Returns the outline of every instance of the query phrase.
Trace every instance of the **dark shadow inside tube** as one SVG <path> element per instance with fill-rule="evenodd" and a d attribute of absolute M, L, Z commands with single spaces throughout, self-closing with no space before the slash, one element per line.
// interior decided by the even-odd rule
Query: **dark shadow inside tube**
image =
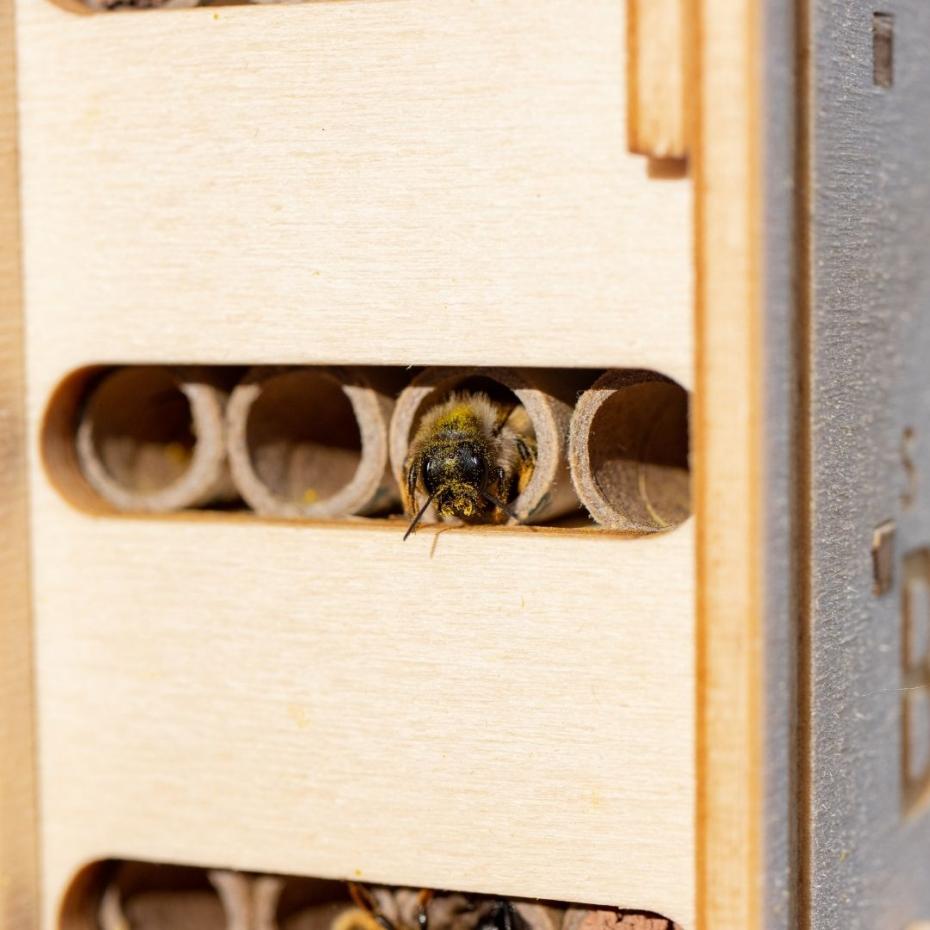
<path fill-rule="evenodd" d="M 303 369 L 282 374 L 265 382 L 250 409 L 246 426 L 246 437 L 252 468 L 262 483 L 281 499 L 307 505 L 328 498 L 347 485 L 355 475 L 361 459 L 361 435 L 353 406 L 337 380 L 323 373 Z"/>
<path fill-rule="evenodd" d="M 170 372 L 158 367 L 143 366 L 122 369 L 107 376 L 92 393 L 85 408 L 83 418 L 90 426 L 94 453 L 106 472 L 115 482 L 136 493 L 143 494 L 160 491 L 177 481 L 189 467 L 196 441 L 189 401 Z"/>
<path fill-rule="evenodd" d="M 222 903 L 205 869 L 193 867 L 135 862 L 101 861 L 82 870 L 69 888 L 62 905 L 59 924 L 60 930 L 226 930 L 226 917 Z"/>
<path fill-rule="evenodd" d="M 340 914 L 344 913 L 349 902 L 345 884 L 333 881 L 309 878 L 290 878 L 283 885 L 276 912 L 276 920 L 279 930 L 329 930 L 333 928 Z"/>

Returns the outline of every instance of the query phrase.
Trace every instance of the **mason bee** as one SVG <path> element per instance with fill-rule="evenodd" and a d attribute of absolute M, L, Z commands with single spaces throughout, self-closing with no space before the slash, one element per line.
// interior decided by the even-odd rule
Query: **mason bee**
<path fill-rule="evenodd" d="M 471 523 L 502 523 L 508 518 L 518 519 L 509 506 L 531 480 L 536 461 L 536 443 L 529 417 L 522 405 L 496 402 L 484 393 L 457 392 L 425 414 L 410 445 L 403 471 L 403 495 L 405 512 L 411 519 L 404 540 L 414 531 L 430 506 L 434 504 L 439 518 L 456 518 Z M 426 495 L 423 503 L 418 498 L 419 494 Z"/>
<path fill-rule="evenodd" d="M 394 892 L 384 887 L 371 889 L 354 882 L 348 882 L 348 888 L 356 910 L 348 912 L 340 927 L 333 930 L 429 930 L 428 906 L 433 897 L 433 891 L 424 888 L 416 892 L 406 889 Z M 411 910 L 413 919 L 405 919 Z M 392 913 L 387 913 L 386 908 Z"/>
<path fill-rule="evenodd" d="M 521 930 L 526 925 L 510 901 L 503 899 L 497 899 L 483 915 L 476 930 Z"/>
<path fill-rule="evenodd" d="M 510 901 L 504 899 L 437 892 L 427 889 L 390 889 L 383 886 L 366 887 L 350 881 L 349 891 L 355 905 L 349 925 L 333 930 L 526 930 L 527 925 Z"/>

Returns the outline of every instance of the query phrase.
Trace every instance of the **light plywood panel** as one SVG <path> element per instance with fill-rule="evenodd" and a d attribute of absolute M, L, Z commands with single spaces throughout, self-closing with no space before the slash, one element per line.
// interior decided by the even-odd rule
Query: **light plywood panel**
<path fill-rule="evenodd" d="M 245 518 L 109 519 L 76 514 L 56 494 L 35 460 L 33 509 L 42 778 L 45 926 L 51 930 L 60 895 L 81 863 L 111 855 L 388 881 L 647 908 L 694 925 L 695 692 L 693 527 L 649 540 L 527 530 L 422 534 L 402 545 L 397 527 L 265 524 Z M 626 148 L 623 3 L 526 0 L 344 2 L 77 16 L 42 0 L 20 0 L 26 273 L 32 436 L 54 386 L 73 368 L 98 361 L 313 362 L 646 366 L 692 384 L 691 188 L 688 179 L 659 180 Z"/>
<path fill-rule="evenodd" d="M 691 384 L 691 182 L 649 177 L 647 160 L 627 151 L 624 4 L 618 0 L 546 0 L 401 0 L 231 7 L 79 16 L 44 0 L 20 0 L 21 94 L 24 165 L 26 284 L 30 321 L 47 364 L 60 371 L 92 360 L 174 360 L 267 362 L 450 363 L 648 367 Z"/>
<path fill-rule="evenodd" d="M 38 915 L 38 859 L 35 810 L 36 795 L 33 719 L 33 692 L 28 557 L 28 512 L 26 479 L 24 370 L 20 278 L 19 215 L 13 27 L 12 2 L 0 0 L 0 926 L 12 930 L 34 930 Z"/>
<path fill-rule="evenodd" d="M 656 909 L 691 927 L 694 904 L 694 760 L 693 535 L 690 523 L 668 535 L 633 541 L 602 535 L 505 530 L 423 533 L 402 544 L 402 527 L 265 524 L 250 518 L 99 519 L 75 514 L 43 485 L 34 508 L 46 915 L 44 925 L 51 930 L 59 896 L 82 862 L 109 855 L 404 883 Z"/>

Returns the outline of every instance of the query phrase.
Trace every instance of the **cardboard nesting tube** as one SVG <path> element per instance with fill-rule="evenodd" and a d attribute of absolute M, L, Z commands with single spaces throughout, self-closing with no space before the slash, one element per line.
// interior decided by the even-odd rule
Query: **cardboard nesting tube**
<path fill-rule="evenodd" d="M 501 368 L 479 369 L 463 367 L 433 367 L 423 370 L 399 396 L 391 424 L 390 450 L 392 470 L 399 487 L 404 481 L 404 465 L 422 415 L 457 390 L 482 392 L 487 386 L 493 391 L 512 394 L 525 409 L 533 428 L 537 445 L 537 460 L 531 479 L 522 493 L 511 502 L 511 508 L 520 520 L 507 522 L 546 522 L 579 509 L 579 503 L 568 474 L 568 433 L 571 416 L 571 402 L 576 392 L 576 384 L 544 370 Z M 427 522 L 435 522 L 435 513 L 429 513 Z"/>
<path fill-rule="evenodd" d="M 107 12 L 127 10 L 173 9 L 183 9 L 196 7 L 201 4 L 202 0 L 70 0 L 67 5 L 80 10 L 89 10 L 93 12 Z"/>
<path fill-rule="evenodd" d="M 350 899 L 344 882 L 329 880 L 298 878 L 292 876 L 285 880 L 275 913 L 276 925 L 279 930 L 365 930 L 383 930 L 367 913 L 357 914 L 358 910 Z"/>
<path fill-rule="evenodd" d="M 669 919 L 659 915 L 640 912 L 630 912 L 611 909 L 589 909 L 571 908 L 566 912 L 562 930 L 682 930 L 679 926 Z"/>
<path fill-rule="evenodd" d="M 495 897 L 444 892 L 440 892 L 431 897 L 427 905 L 429 930 L 473 930 L 486 924 L 491 912 L 503 899 Z M 396 928 L 417 928 L 420 906 L 420 889 L 384 886 L 369 886 L 368 890 L 382 915 Z M 527 930 L 561 930 L 564 908 L 532 901 L 512 901 L 514 909 L 522 920 Z M 334 925 L 333 930 L 355 930 L 351 927 L 340 928 Z M 366 925 L 361 921 L 357 921 L 356 930 Z M 369 918 L 369 923 L 378 924 Z"/>
<path fill-rule="evenodd" d="M 682 386 L 655 372 L 632 370 L 608 371 L 580 397 L 572 419 L 570 445 L 571 474 L 578 496 L 596 521 L 607 528 L 647 534 L 675 527 L 691 514 L 689 459 L 688 393 Z"/>
<path fill-rule="evenodd" d="M 209 880 L 215 888 L 222 902 L 226 918 L 225 930 L 278 930 L 276 919 L 276 910 L 283 886 L 283 880 L 276 876 L 264 875 L 251 876 L 238 872 L 223 870 L 210 870 Z"/>
<path fill-rule="evenodd" d="M 399 497 L 388 467 L 388 428 L 394 404 L 388 383 L 374 371 L 335 367 L 264 367 L 252 369 L 233 391 L 227 408 L 227 444 L 232 477 L 242 497 L 259 515 L 292 518 L 326 518 L 377 513 L 396 503 Z"/>
<path fill-rule="evenodd" d="M 210 887 L 202 870 L 183 867 L 149 865 L 141 863 L 122 863 L 103 891 L 98 908 L 96 925 L 102 930 L 228 930 L 228 916 L 223 903 L 214 888 Z"/>
<path fill-rule="evenodd" d="M 224 408 L 228 394 L 218 379 L 207 369 L 140 366 L 120 368 L 106 375 L 92 390 L 80 412 L 75 441 L 78 463 L 88 483 L 105 500 L 121 511 L 162 513 L 200 506 L 236 497 L 225 461 Z"/>

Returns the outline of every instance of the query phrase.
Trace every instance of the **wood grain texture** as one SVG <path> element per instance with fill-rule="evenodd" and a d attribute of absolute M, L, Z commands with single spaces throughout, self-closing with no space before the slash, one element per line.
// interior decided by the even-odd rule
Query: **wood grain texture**
<path fill-rule="evenodd" d="M 927 373 L 930 353 L 930 190 L 927 180 L 927 153 L 930 149 L 930 55 L 930 6 L 920 0 L 893 0 L 877 8 L 894 16 L 894 87 L 884 88 L 874 83 L 873 6 L 864 2 L 816 0 L 808 4 L 811 57 L 810 241 L 811 491 L 809 605 L 811 731 L 808 757 L 810 845 L 807 862 L 810 904 L 805 930 L 894 930 L 930 916 L 930 891 L 924 865 L 930 856 L 930 808 L 905 805 L 902 772 L 907 676 L 902 663 L 904 625 L 903 559 L 930 544 L 930 383 Z M 898 560 L 894 590 L 881 597 L 874 593 L 870 547 L 874 529 L 888 519 L 895 520 Z"/>
<path fill-rule="evenodd" d="M 629 136 L 630 149 L 637 153 L 661 159 L 684 157 L 687 153 L 686 84 L 693 93 L 694 85 L 687 82 L 688 68 L 686 58 L 691 45 L 687 30 L 687 0 L 627 0 L 628 32 L 628 67 L 627 76 Z"/>
<path fill-rule="evenodd" d="M 58 334 L 42 351 L 58 371 L 92 360 L 153 361 L 160 345 L 200 362 L 580 365 L 652 368 L 690 386 L 692 369 L 691 182 L 649 178 L 647 161 L 627 151 L 624 8 L 620 0 L 586 0 L 582 17 L 574 0 L 328 2 L 77 16 L 43 0 L 19 0 L 27 298 L 35 327 Z"/>
<path fill-rule="evenodd" d="M 0 927 L 12 930 L 34 930 L 38 920 L 38 857 L 35 812 L 36 802 L 30 600 L 29 590 L 23 338 L 21 308 L 15 62 L 13 34 L 13 11 L 11 2 L 0 0 Z"/>
<path fill-rule="evenodd" d="M 691 928 L 695 913 L 695 525 L 648 540 L 521 529 L 418 534 L 402 546 L 400 526 L 267 524 L 247 518 L 111 519 L 76 513 L 52 490 L 36 453 L 32 464 L 45 928 L 51 930 L 64 887 L 84 861 L 110 855 L 533 896 L 658 911 Z M 20 0 L 24 231 L 31 435 L 35 438 L 51 391 L 71 370 L 93 362 L 420 363 L 649 368 L 693 384 L 692 184 L 649 177 L 646 162 L 626 148 L 624 6 L 612 0 L 541 0 L 336 2 L 75 16 L 44 0 Z"/>
<path fill-rule="evenodd" d="M 49 930 L 60 896 L 79 865 L 92 858 L 116 856 L 584 901 L 661 911 L 688 927 L 693 922 L 694 690 L 692 523 L 668 535 L 639 540 L 529 530 L 425 531 L 401 544 L 402 527 L 270 525 L 251 518 L 102 519 L 78 515 L 43 485 L 35 492 L 36 604 L 46 917 Z"/>
<path fill-rule="evenodd" d="M 761 468 L 763 391 L 759 221 L 761 181 L 758 134 L 760 127 L 756 5 L 748 0 L 699 0 L 694 8 L 699 101 L 693 150 L 696 196 L 696 380 L 694 417 L 695 505 L 697 519 L 698 675 L 698 770 L 697 927 L 701 930 L 762 930 L 764 683 L 763 665 L 762 504 Z"/>

